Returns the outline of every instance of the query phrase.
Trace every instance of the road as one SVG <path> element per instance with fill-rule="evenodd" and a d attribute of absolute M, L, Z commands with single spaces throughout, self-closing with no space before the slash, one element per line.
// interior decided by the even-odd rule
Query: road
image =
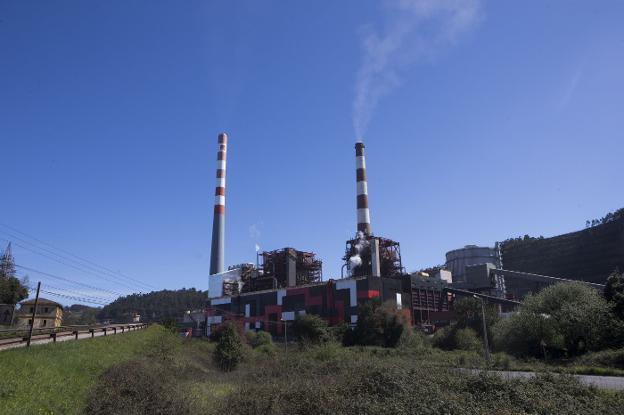
<path fill-rule="evenodd" d="M 125 328 L 123 332 L 119 328 L 115 331 L 110 327 L 107 328 L 106 332 L 101 328 L 94 330 L 93 335 L 87 331 L 79 332 L 78 336 L 78 340 L 86 339 L 94 337 L 100 337 L 106 335 L 110 336 L 111 335 L 127 333 L 144 328 L 138 325 L 132 327 L 132 329 Z M 22 347 L 26 347 L 26 341 L 21 341 L 15 342 L 15 339 L 2 339 L 0 342 L 0 351 Z M 47 335 L 33 335 L 31 342 L 31 346 L 46 344 L 54 342 L 54 339 Z M 76 339 L 75 335 L 70 331 L 58 333 L 57 334 L 56 342 L 72 341 Z"/>
<path fill-rule="evenodd" d="M 594 386 L 601 389 L 624 391 L 624 377 L 608 376 L 582 375 L 571 375 L 575 378 L 587 386 Z M 529 379 L 536 376 L 536 372 L 488 370 L 487 372 L 499 375 L 502 378 L 507 380 L 520 378 L 523 379 Z M 462 372 L 476 374 L 484 371 L 479 369 L 458 369 Z M 553 373 L 554 377 L 561 374 Z"/>

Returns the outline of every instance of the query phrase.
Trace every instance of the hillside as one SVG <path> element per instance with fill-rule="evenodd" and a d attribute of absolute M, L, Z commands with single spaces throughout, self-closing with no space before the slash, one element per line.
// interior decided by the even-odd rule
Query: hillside
<path fill-rule="evenodd" d="M 115 322 L 125 322 L 130 321 L 134 313 L 140 314 L 142 322 L 158 322 L 181 317 L 185 311 L 203 308 L 206 304 L 207 292 L 197 290 L 194 288 L 186 289 L 185 288 L 178 290 L 168 290 L 156 291 L 145 294 L 135 294 L 119 298 L 113 302 L 105 306 L 98 314 L 98 319 L 110 319 Z"/>

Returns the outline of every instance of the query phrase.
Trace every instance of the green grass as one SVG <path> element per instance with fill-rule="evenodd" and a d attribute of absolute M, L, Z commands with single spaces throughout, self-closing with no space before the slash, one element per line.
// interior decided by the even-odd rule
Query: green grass
<path fill-rule="evenodd" d="M 246 358 L 234 372 L 224 373 L 213 362 L 214 344 L 202 340 L 182 341 L 158 325 L 145 330 L 121 335 L 0 352 L 0 414 L 108 414 L 113 413 L 210 414 L 365 414 L 369 413 L 420 414 L 559 414 L 576 413 L 624 414 L 624 393 L 605 392 L 583 386 L 570 377 L 541 376 L 532 380 L 504 381 L 495 376 L 460 374 L 452 368 L 461 367 L 486 368 L 484 357 L 475 352 L 438 350 L 417 337 L 395 349 L 375 347 L 344 347 L 334 343 L 300 349 L 292 344 L 286 353 L 281 345 L 274 354 L 245 347 Z M 521 362 L 500 354 L 494 359 L 502 370 L 530 370 L 550 367 L 540 362 Z M 124 407 L 113 406 L 122 400 Z M 590 366 L 587 370 L 602 370 Z"/>
<path fill-rule="evenodd" d="M 99 375 L 107 368 L 117 363 L 130 359 L 140 352 L 160 334 L 158 330 L 149 329 L 112 336 L 35 346 L 28 349 L 24 348 L 0 351 L 0 414 L 69 414 L 80 413 L 90 387 L 95 383 Z"/>

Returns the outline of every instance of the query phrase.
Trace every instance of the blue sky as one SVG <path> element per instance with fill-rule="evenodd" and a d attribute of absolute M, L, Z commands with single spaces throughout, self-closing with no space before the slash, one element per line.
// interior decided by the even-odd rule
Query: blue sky
<path fill-rule="evenodd" d="M 217 133 L 229 133 L 226 222 L 226 264 L 255 261 L 255 243 L 268 250 L 289 246 L 316 252 L 324 262 L 324 278 L 339 276 L 345 240 L 355 233 L 354 119 L 366 119 L 358 128 L 366 144 L 372 228 L 375 233 L 401 242 L 404 264 L 410 271 L 444 262 L 444 252 L 468 244 L 492 245 L 495 241 L 526 234 L 549 236 L 582 228 L 585 221 L 624 206 L 622 159 L 624 152 L 624 3 L 617 1 L 496 2 L 475 0 L 378 2 L 194 1 L 29 2 L 0 0 L 0 172 L 3 182 L 0 222 L 71 252 L 160 288 L 207 287 Z M 124 288 L 14 246 L 17 263 L 105 289 Z M 29 278 L 77 292 L 79 288 L 29 272 Z M 361 96 L 368 115 L 362 116 L 354 102 Z"/>

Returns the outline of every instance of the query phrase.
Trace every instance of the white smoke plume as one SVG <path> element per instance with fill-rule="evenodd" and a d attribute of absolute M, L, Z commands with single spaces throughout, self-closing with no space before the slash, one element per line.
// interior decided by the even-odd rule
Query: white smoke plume
<path fill-rule="evenodd" d="M 357 234 L 358 242 L 353 246 L 357 252 L 349 258 L 349 269 L 352 270 L 362 265 L 362 260 L 360 256 L 364 248 L 369 247 L 370 243 L 365 237 L 363 232 L 359 231 Z"/>
<path fill-rule="evenodd" d="M 386 23 L 384 30 L 376 31 L 369 27 L 365 28 L 362 42 L 363 56 L 362 63 L 356 75 L 355 94 L 353 105 L 353 121 L 356 137 L 360 138 L 365 133 L 373 113 L 380 99 L 400 84 L 402 71 L 415 62 L 433 56 L 441 50 L 455 43 L 459 36 L 469 31 L 481 18 L 481 0 L 399 0 L 383 2 L 386 13 Z"/>

